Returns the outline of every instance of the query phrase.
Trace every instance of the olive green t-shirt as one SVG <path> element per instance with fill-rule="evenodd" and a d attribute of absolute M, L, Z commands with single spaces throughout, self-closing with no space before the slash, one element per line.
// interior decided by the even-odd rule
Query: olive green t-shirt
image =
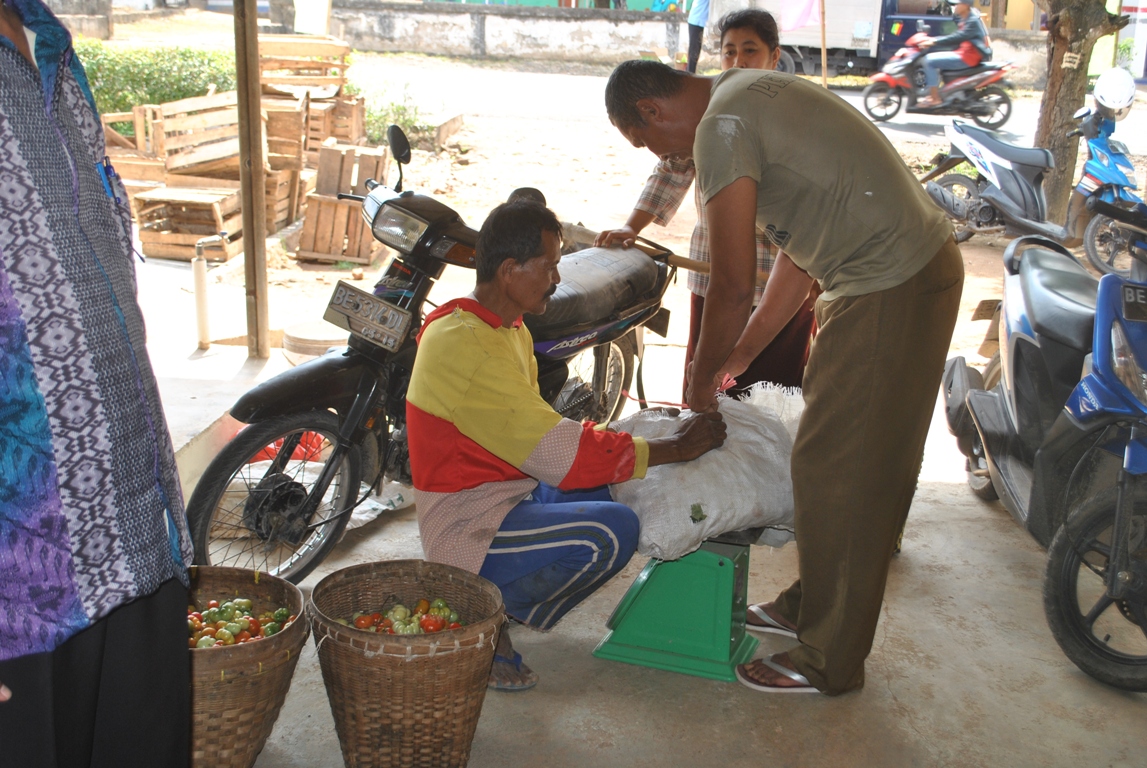
<path fill-rule="evenodd" d="M 737 69 L 723 73 L 713 81 L 710 104 L 697 129 L 694 147 L 697 182 L 706 203 L 724 187 L 744 176 L 757 182 L 756 225 L 802 269 L 821 283 L 824 300 L 870 293 L 898 286 L 926 265 L 952 232 L 945 214 L 932 202 L 889 141 L 870 121 L 842 99 L 816 84 L 784 73 Z"/>

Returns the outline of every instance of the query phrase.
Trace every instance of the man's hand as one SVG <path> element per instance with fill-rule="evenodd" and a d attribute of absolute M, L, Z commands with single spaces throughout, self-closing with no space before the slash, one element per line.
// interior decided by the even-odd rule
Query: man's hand
<path fill-rule="evenodd" d="M 726 438 L 726 426 L 720 414 L 713 412 L 695 414 L 687 418 L 672 436 L 649 440 L 649 466 L 680 462 L 693 460 L 723 444 Z"/>
<path fill-rule="evenodd" d="M 718 375 L 706 381 L 700 381 L 694 376 L 690 377 L 686 393 L 686 403 L 693 412 L 699 414 L 715 412 L 717 408 L 716 397 L 723 375 Z"/>
<path fill-rule="evenodd" d="M 10 700 L 11 696 L 11 691 L 7 687 L 0 683 L 0 703 Z"/>
<path fill-rule="evenodd" d="M 632 247 L 638 234 L 632 227 L 627 224 L 617 229 L 602 231 L 595 239 L 593 245 L 596 247 L 609 247 L 620 245 L 627 248 Z"/>
<path fill-rule="evenodd" d="M 922 49 L 927 49 L 933 46 L 935 41 L 930 37 L 926 37 L 919 41 L 918 42 L 918 47 Z"/>

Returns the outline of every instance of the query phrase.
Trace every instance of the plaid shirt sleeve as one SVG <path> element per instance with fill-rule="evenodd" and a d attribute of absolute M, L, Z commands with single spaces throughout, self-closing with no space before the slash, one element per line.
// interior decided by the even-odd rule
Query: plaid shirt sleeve
<path fill-rule="evenodd" d="M 682 203 L 696 175 L 692 160 L 683 161 L 673 161 L 663 160 L 658 163 L 648 180 L 634 208 L 653 214 L 655 223 L 664 226 L 670 222 Z"/>

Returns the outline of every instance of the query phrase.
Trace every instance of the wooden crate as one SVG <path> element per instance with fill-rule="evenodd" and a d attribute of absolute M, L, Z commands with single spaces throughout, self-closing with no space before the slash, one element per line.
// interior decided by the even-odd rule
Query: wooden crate
<path fill-rule="evenodd" d="M 198 175 L 238 174 L 239 162 L 239 124 L 236 91 L 231 91 L 210 96 L 196 97 L 160 105 L 156 111 L 158 118 L 152 121 L 151 149 L 155 156 L 163 159 L 168 172 Z"/>
<path fill-rule="evenodd" d="M 389 153 L 386 147 L 377 148 L 338 144 L 330 140 L 320 149 L 315 190 L 318 194 L 332 196 L 341 193 L 368 194 L 364 183 L 369 179 L 384 181 L 389 168 Z"/>
<path fill-rule="evenodd" d="M 144 256 L 190 260 L 195 256 L 195 242 L 202 237 L 227 232 L 226 242 L 210 247 L 204 255 L 211 261 L 226 261 L 242 251 L 240 195 L 237 189 L 222 188 L 206 189 L 194 187 L 166 187 L 138 193 L 132 202 Z"/>
<path fill-rule="evenodd" d="M 310 167 L 317 167 L 319 148 L 331 138 L 342 144 L 360 145 L 366 142 L 365 125 L 365 98 L 361 97 L 340 97 L 329 100 L 311 100 L 307 119 L 306 162 Z"/>
<path fill-rule="evenodd" d="M 347 60 L 351 49 L 347 42 L 332 37 L 304 35 L 259 35 L 258 42 L 260 61 L 260 80 L 265 90 L 277 93 L 285 91 L 295 93 L 302 89 L 327 89 L 336 94 L 346 83 Z"/>
<path fill-rule="evenodd" d="M 341 200 L 335 197 L 313 193 L 307 196 L 307 211 L 296 255 L 297 259 L 331 262 L 344 261 L 366 264 L 372 263 L 375 251 L 381 244 L 376 241 L 361 215 L 361 203 L 353 200 Z"/>

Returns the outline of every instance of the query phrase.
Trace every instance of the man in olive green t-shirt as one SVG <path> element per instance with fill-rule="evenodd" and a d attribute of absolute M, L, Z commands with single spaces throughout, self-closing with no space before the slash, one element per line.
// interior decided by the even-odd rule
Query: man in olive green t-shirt
<path fill-rule="evenodd" d="M 610 120 L 635 147 L 647 147 L 661 159 L 693 159 L 710 226 L 711 280 L 686 401 L 695 412 L 715 409 L 717 383 L 727 373 L 736 377 L 792 317 L 816 279 L 824 290 L 815 307 L 819 329 L 804 376 L 805 408 L 791 458 L 800 577 L 772 603 L 750 606 L 749 628 L 799 638 L 793 650 L 737 667 L 742 683 L 761 691 L 842 693 L 863 686 L 864 666 L 877 626 L 890 557 L 910 506 L 962 289 L 963 262 L 944 214 L 933 205 L 888 140 L 862 115 L 836 96 L 812 83 L 781 73 L 732 69 L 713 79 L 689 75 L 656 62 L 630 60 L 614 70 L 605 93 Z M 750 316 L 755 274 L 754 231 L 759 226 L 782 249 L 758 308 Z"/>

